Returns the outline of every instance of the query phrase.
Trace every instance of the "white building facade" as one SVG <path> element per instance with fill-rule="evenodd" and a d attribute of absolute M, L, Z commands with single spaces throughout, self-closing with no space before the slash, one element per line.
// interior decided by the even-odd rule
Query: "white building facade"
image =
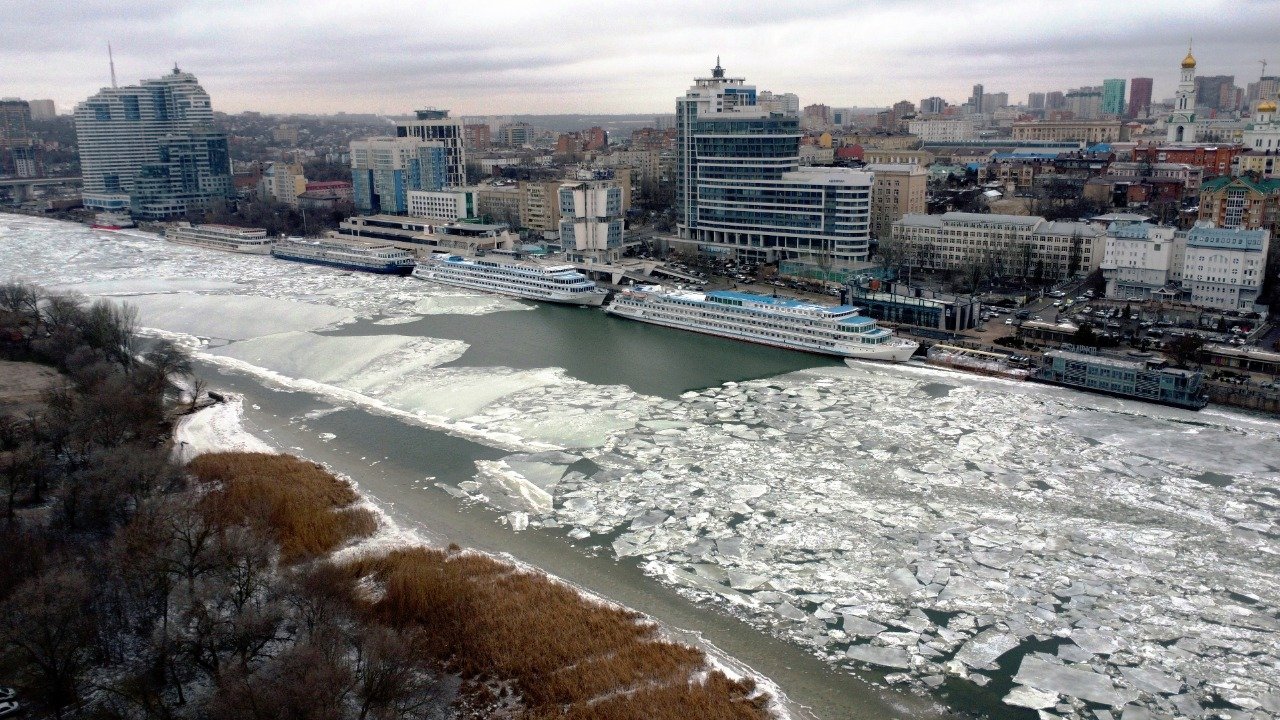
<path fill-rule="evenodd" d="M 931 119 L 929 120 L 913 120 L 908 123 L 908 130 L 910 134 L 918 136 L 922 142 L 954 142 L 972 140 L 977 138 L 975 121 L 971 119 L 959 119 L 951 120 Z"/>
<path fill-rule="evenodd" d="M 1252 230 L 1194 227 L 1187 233 L 1181 280 L 1185 300 L 1195 305 L 1223 310 L 1254 311 L 1265 275 L 1266 257 L 1269 246 L 1270 234 L 1267 230 Z"/>
<path fill-rule="evenodd" d="M 1061 279 L 1088 274 L 1099 267 L 1105 247 L 1105 231 L 1089 223 L 1049 221 L 1039 217 L 949 212 L 941 215 L 908 214 L 892 225 L 892 240 L 903 247 L 906 262 L 914 267 L 941 270 L 964 270 L 977 266 L 1007 277 L 1040 277 L 1046 279 Z"/>
<path fill-rule="evenodd" d="M 615 180 L 589 180 L 563 183 L 559 188 L 560 220 L 559 226 L 560 240 L 567 258 L 571 261 L 589 263 L 598 262 L 603 263 L 614 262 L 620 259 L 625 248 L 624 233 L 622 188 Z"/>
<path fill-rule="evenodd" d="M 1108 229 L 1101 270 L 1106 283 L 1106 297 L 1114 299 L 1146 300 L 1155 297 L 1168 297 L 1175 257 L 1181 260 L 1181 253 L 1175 253 L 1175 246 L 1178 242 L 1175 228 L 1141 223 L 1122 225 L 1113 223 Z"/>
<path fill-rule="evenodd" d="M 398 123 L 396 127 L 396 136 L 402 138 L 412 138 L 437 143 L 443 150 L 443 188 L 462 187 L 467 185 L 465 143 L 465 128 L 460 118 L 450 118 L 447 110 L 426 109 L 416 111 L 416 119 Z"/>
<path fill-rule="evenodd" d="M 449 221 L 477 216 L 475 188 L 462 188 L 457 189 L 432 191 L 426 190 L 411 190 L 407 192 L 408 215 L 416 217 L 441 219 Z"/>

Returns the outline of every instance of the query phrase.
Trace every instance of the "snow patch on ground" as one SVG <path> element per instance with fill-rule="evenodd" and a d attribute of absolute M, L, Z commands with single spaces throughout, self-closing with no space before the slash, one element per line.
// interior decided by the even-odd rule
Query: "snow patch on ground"
<path fill-rule="evenodd" d="M 174 431 L 175 459 L 184 463 L 201 454 L 213 452 L 245 452 L 278 453 L 277 449 L 245 430 L 243 426 L 243 397 L 227 393 L 225 402 L 216 403 L 179 419 Z"/>

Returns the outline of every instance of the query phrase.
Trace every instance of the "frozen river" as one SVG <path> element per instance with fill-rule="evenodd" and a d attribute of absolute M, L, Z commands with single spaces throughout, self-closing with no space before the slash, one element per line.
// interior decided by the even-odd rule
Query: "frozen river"
<path fill-rule="evenodd" d="M 1280 705 L 1280 423 L 1212 409 L 1197 413 L 911 366 L 867 365 L 852 369 L 818 358 L 634 324 L 585 309 L 540 306 L 419 283 L 171 245 L 141 233 L 111 234 L 45 220 L 0 215 L 0 277 L 126 300 L 139 308 L 141 324 L 186 342 L 259 406 L 258 422 L 283 446 L 384 479 L 371 491 L 411 520 L 449 524 L 447 512 L 471 518 L 452 532 L 487 548 L 536 555 L 532 562 L 690 630 L 699 630 L 779 682 L 784 691 L 822 717 L 930 715 L 932 705 L 868 686 L 852 672 L 995 717 L 1017 710 L 1029 717 L 1278 717 Z M 797 647 L 824 664 L 798 670 Z M 716 624 L 728 614 L 747 623 Z"/>

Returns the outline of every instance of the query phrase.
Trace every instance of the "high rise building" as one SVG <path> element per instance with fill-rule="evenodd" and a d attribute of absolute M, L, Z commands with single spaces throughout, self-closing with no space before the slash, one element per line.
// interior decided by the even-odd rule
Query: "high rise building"
<path fill-rule="evenodd" d="M 56 110 L 54 101 L 51 99 L 39 99 L 29 101 L 32 120 L 48 120 L 56 117 Z"/>
<path fill-rule="evenodd" d="M 530 124 L 523 122 L 513 122 L 500 125 L 498 132 L 498 143 L 511 148 L 519 148 L 529 144 L 534 138 L 534 129 Z"/>
<path fill-rule="evenodd" d="M 921 100 L 919 106 L 921 115 L 934 115 L 941 114 L 947 106 L 946 102 L 942 97 L 933 96 Z"/>
<path fill-rule="evenodd" d="M 1008 106 L 1008 99 L 1009 97 L 1007 92 L 988 93 L 982 96 L 981 103 L 980 112 L 988 114 L 993 113 L 997 110 Z"/>
<path fill-rule="evenodd" d="M 684 96 L 677 99 L 676 201 L 679 237 L 670 241 L 693 252 L 729 255 L 756 262 L 796 260 L 827 266 L 844 266 L 868 257 L 871 174 L 843 168 L 799 168 L 800 135 L 798 118 L 770 112 L 756 103 L 756 90 L 741 78 L 729 78 L 718 62 L 710 77 L 697 78 Z"/>
<path fill-rule="evenodd" d="M 908 213 L 922 214 L 927 212 L 926 197 L 928 174 L 921 165 L 895 164 L 872 164 L 864 168 L 873 174 L 872 199 L 870 216 L 872 236 L 882 243 L 887 243 L 891 237 L 892 224 Z"/>
<path fill-rule="evenodd" d="M 1149 112 L 1152 98 L 1153 78 L 1139 77 L 1130 79 L 1129 97 L 1127 117 L 1132 118 L 1145 117 Z"/>
<path fill-rule="evenodd" d="M 466 184 L 465 130 L 461 120 L 457 118 L 449 118 L 449 110 L 426 109 L 415 111 L 416 119 L 397 123 L 396 136 L 402 138 L 414 138 L 425 141 L 438 143 L 443 149 L 443 187 L 460 187 Z M 437 189 L 431 187 L 413 189 Z"/>
<path fill-rule="evenodd" d="M 798 95 L 791 93 L 773 93 L 769 91 L 761 91 L 758 95 L 757 104 L 772 113 L 796 116 L 800 115 L 800 107 Z"/>
<path fill-rule="evenodd" d="M 464 126 L 464 136 L 465 148 L 473 150 L 488 150 L 491 144 L 491 129 L 489 125 L 485 124 L 469 124 Z"/>
<path fill-rule="evenodd" d="M 147 220 L 180 216 L 234 195 L 227 136 L 212 129 L 211 99 L 194 76 L 175 67 L 170 74 L 132 86 L 105 88 L 76 106 L 74 113 L 83 180 L 83 203 L 88 209 L 129 210 Z"/>
<path fill-rule="evenodd" d="M 1125 108 L 1125 79 L 1105 79 L 1102 86 L 1101 114 L 1107 116 L 1120 116 L 1124 114 Z"/>
<path fill-rule="evenodd" d="M 1217 76 L 1197 76 L 1194 81 L 1195 91 L 1195 106 L 1226 111 L 1237 109 L 1231 106 L 1234 100 L 1234 75 L 1219 75 Z"/>
<path fill-rule="evenodd" d="M 560 240 L 568 259 L 577 262 L 613 262 L 621 258 L 624 249 L 623 190 L 615 180 L 583 180 L 563 183 L 559 189 L 559 202 L 561 213 L 559 224 Z"/>
<path fill-rule="evenodd" d="M 1028 94 L 1028 109 L 1033 110 L 1042 110 L 1046 109 L 1046 97 L 1045 93 L 1033 92 Z"/>
<path fill-rule="evenodd" d="M 354 207 L 361 213 L 383 213 L 404 214 L 409 211 L 408 192 L 412 190 L 440 190 L 453 186 L 448 183 L 450 170 L 449 149 L 441 140 L 423 140 L 417 137 L 378 137 L 350 142 Z"/>
<path fill-rule="evenodd" d="M 984 88 L 982 84 L 975 84 L 973 87 L 971 96 L 968 103 L 972 108 L 971 112 L 978 113 L 982 112 L 983 104 Z"/>
<path fill-rule="evenodd" d="M 1065 94 L 1060 91 L 1053 91 L 1046 94 L 1046 110 L 1060 110 L 1066 108 L 1066 103 Z"/>
<path fill-rule="evenodd" d="M 1096 119 L 1101 115 L 1101 111 L 1103 95 L 1102 88 L 1098 86 L 1088 86 L 1070 90 L 1066 94 L 1066 108 L 1071 111 L 1076 119 Z"/>
<path fill-rule="evenodd" d="M 32 118 L 29 102 L 17 99 L 0 100 L 0 176 L 34 177 L 40 174 L 40 170 L 34 141 L 31 132 L 30 125 Z"/>

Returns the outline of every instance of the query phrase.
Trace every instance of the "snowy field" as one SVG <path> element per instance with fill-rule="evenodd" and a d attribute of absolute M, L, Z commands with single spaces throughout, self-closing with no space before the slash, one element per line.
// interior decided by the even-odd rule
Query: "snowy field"
<path fill-rule="evenodd" d="M 1280 717 L 1280 423 L 1212 408 L 1198 413 L 916 367 L 829 368 L 715 387 L 670 401 L 576 381 L 558 368 L 440 367 L 467 352 L 462 341 L 404 335 L 351 338 L 316 333 L 361 318 L 392 325 L 439 312 L 471 314 L 528 309 L 528 304 L 435 287 L 409 279 L 357 274 L 167 244 L 144 234 L 118 235 L 42 220 L 0 215 L 0 276 L 125 298 L 140 307 L 143 324 L 186 340 L 206 358 L 273 382 L 467 436 L 514 453 L 500 461 L 477 463 L 476 476 L 450 492 L 500 508 L 511 528 L 546 525 L 640 563 L 655 577 L 807 647 L 837 666 L 872 665 L 887 671 L 889 680 L 931 689 L 955 677 L 981 685 L 1009 685 L 1005 700 L 1049 718 Z"/>

